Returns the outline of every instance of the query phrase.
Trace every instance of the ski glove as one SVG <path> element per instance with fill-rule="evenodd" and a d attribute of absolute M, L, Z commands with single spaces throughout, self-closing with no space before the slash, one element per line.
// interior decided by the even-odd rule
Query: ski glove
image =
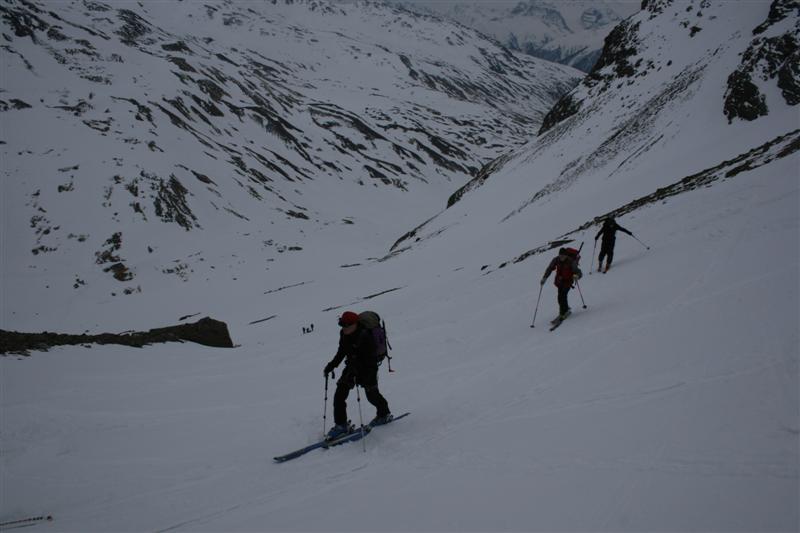
<path fill-rule="evenodd" d="M 543 277 L 540 282 L 540 285 L 544 285 L 546 283 L 546 279 L 547 278 Z"/>
<path fill-rule="evenodd" d="M 332 373 L 335 368 L 335 365 L 331 362 L 327 364 L 324 369 L 324 375 L 327 376 L 328 374 Z"/>

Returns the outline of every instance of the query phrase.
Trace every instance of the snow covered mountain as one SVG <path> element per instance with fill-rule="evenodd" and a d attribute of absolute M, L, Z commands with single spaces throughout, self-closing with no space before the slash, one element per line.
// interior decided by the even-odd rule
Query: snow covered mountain
<path fill-rule="evenodd" d="M 15 319 L 20 319 L 22 301 L 54 300 L 56 291 L 69 286 L 68 300 L 94 301 L 153 289 L 152 278 L 188 279 L 193 273 L 212 279 L 220 274 L 210 269 L 235 269 L 237 250 L 259 248 L 265 266 L 304 249 L 306 236 L 330 225 L 352 225 L 352 239 L 370 238 L 373 226 L 401 228 L 433 212 L 443 199 L 490 160 L 528 139 L 556 99 L 578 82 L 578 72 L 504 50 L 471 30 L 373 4 L 335 6 L 323 1 L 105 3 L 88 1 L 64 3 L 9 1 L 0 6 L 4 34 L 2 112 L 5 277 Z M 219 243 L 213 258 L 203 242 Z"/>
<path fill-rule="evenodd" d="M 343 187 L 354 176 L 345 172 L 335 186 L 301 190 L 308 205 L 347 206 L 353 223 L 320 224 L 303 234 L 303 250 L 287 251 L 274 262 L 240 233 L 214 230 L 215 219 L 199 217 L 204 228 L 152 235 L 166 246 L 191 247 L 205 258 L 185 280 L 136 264 L 136 279 L 148 279 L 141 293 L 103 299 L 86 291 L 109 276 L 93 265 L 79 289 L 53 284 L 49 294 L 34 287 L 59 266 L 30 262 L 23 273 L 3 270 L 3 323 L 75 331 L 153 327 L 202 312 L 227 322 L 238 347 L 226 350 L 176 343 L 145 347 L 75 346 L 0 359 L 2 498 L 0 524 L 51 515 L 31 524 L 54 531 L 797 531 L 800 526 L 800 332 L 800 164 L 797 96 L 798 5 L 792 0 L 753 2 L 647 0 L 642 11 L 612 31 L 597 68 L 555 106 L 530 142 L 498 156 L 446 202 L 413 180 L 406 191 L 389 186 L 363 187 L 370 202 L 353 202 L 361 187 Z M 412 415 L 370 434 L 362 443 L 326 450 L 277 466 L 271 458 L 316 440 L 330 423 L 332 390 L 326 391 L 321 371 L 336 350 L 338 314 L 347 309 L 379 311 L 388 323 L 395 373 L 380 370 L 380 386 L 393 411 Z M 584 276 L 569 296 L 574 314 L 552 334 L 544 327 L 556 310 L 555 289 L 539 280 L 556 249 L 565 242 L 582 247 Z M 592 270 L 598 219 L 611 213 L 640 240 L 619 235 L 613 267 L 606 275 Z M 298 218 L 271 225 L 274 242 L 287 243 Z M 373 416 L 373 406 L 350 397 L 349 416 L 355 421 Z M 440 210 L 425 223 L 405 198 Z M 4 214 L 17 208 L 4 195 Z M 247 212 L 256 236 L 258 215 Z M 3 223 L 3 239 L 17 234 Z M 15 249 L 3 247 L 5 263 Z"/>
<path fill-rule="evenodd" d="M 607 215 L 621 216 L 678 193 L 686 192 L 789 156 L 797 149 L 800 82 L 797 65 L 800 24 L 795 3 L 781 2 L 726 11 L 707 1 L 685 5 L 663 1 L 645 2 L 643 11 L 618 25 L 609 36 L 595 69 L 548 113 L 537 138 L 516 151 L 497 158 L 450 198 L 447 210 L 404 236 L 394 246 L 395 253 L 419 246 L 430 238 L 451 243 L 461 240 L 445 236 L 446 232 L 473 234 L 479 228 L 498 237 L 490 238 L 492 254 L 505 249 L 508 261 L 521 261 L 542 250 L 519 250 L 519 240 L 498 238 L 536 225 L 546 218 L 552 240 L 574 237 Z M 476 254 L 472 243 L 458 256 L 450 246 L 434 246 L 458 262 Z M 570 217 L 559 214 L 568 206 Z M 591 202 L 578 201 L 589 195 Z M 490 202 L 494 209 L 482 208 Z"/>
<path fill-rule="evenodd" d="M 585 0 L 552 1 L 548 0 L 492 0 L 386 0 L 412 11 L 434 13 L 480 31 L 493 37 L 511 49 L 521 51 L 533 56 L 568 65 L 589 72 L 601 53 L 604 38 L 616 24 L 639 10 L 640 2 L 627 1 Z"/>

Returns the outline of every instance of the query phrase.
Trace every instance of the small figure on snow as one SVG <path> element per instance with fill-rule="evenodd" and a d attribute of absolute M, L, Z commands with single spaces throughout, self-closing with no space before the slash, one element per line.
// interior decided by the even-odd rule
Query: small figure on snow
<path fill-rule="evenodd" d="M 613 217 L 607 217 L 595 238 L 595 243 L 602 234 L 601 248 L 598 260 L 598 271 L 607 272 L 613 260 L 616 236 L 616 232 L 619 230 L 633 237 L 633 233 L 618 224 Z M 607 258 L 605 268 L 603 268 L 603 260 Z"/>
<path fill-rule="evenodd" d="M 375 355 L 377 350 L 373 336 L 359 322 L 359 314 L 348 311 L 342 314 L 338 322 L 341 329 L 338 349 L 336 355 L 324 368 L 326 379 L 344 359 L 346 364 L 338 380 L 333 400 L 335 426 L 328 432 L 327 439 L 333 439 L 354 430 L 347 417 L 346 400 L 351 390 L 356 386 L 363 386 L 367 400 L 377 409 L 376 417 L 370 422 L 371 427 L 389 422 L 392 418 L 388 403 L 378 389 L 378 360 Z"/>
<path fill-rule="evenodd" d="M 555 320 L 557 321 L 564 320 L 571 312 L 568 302 L 568 293 L 576 281 L 583 276 L 578 264 L 578 250 L 571 248 L 561 248 L 557 257 L 552 260 L 545 271 L 540 284 L 544 285 L 551 272 L 556 271 L 554 283 L 558 290 L 559 315 Z"/>

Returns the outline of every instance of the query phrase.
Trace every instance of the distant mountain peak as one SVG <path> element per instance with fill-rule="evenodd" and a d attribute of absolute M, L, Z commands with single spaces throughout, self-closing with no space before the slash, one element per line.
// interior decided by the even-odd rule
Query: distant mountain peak
<path fill-rule="evenodd" d="M 384 0 L 394 5 L 400 5 L 409 10 L 437 14 L 478 30 L 497 39 L 504 45 L 532 56 L 569 65 L 588 72 L 600 54 L 604 37 L 614 25 L 639 9 L 639 4 L 611 0 L 595 1 L 583 0 L 559 1 L 538 0 L 485 2 L 464 0 Z"/>

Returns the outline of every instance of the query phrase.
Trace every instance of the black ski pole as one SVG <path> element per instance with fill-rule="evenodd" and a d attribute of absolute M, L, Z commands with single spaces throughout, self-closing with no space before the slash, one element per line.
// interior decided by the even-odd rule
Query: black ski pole
<path fill-rule="evenodd" d="M 583 309 L 586 309 L 587 307 L 584 300 L 581 289 L 580 288 L 579 282 L 576 278 L 575 282 L 576 286 L 578 289 L 579 294 L 581 298 L 582 302 Z"/>
<path fill-rule="evenodd" d="M 365 428 L 363 422 L 360 393 L 359 390 L 360 386 L 356 385 L 357 397 L 357 401 L 358 405 L 360 426 L 362 445 L 363 452 L 367 453 L 366 452 L 365 435 Z"/>
<path fill-rule="evenodd" d="M 534 328 L 535 321 L 539 306 L 541 296 L 543 287 L 545 285 L 542 283 L 540 283 L 540 288 L 537 300 L 535 311 L 533 318 L 532 323 L 530 327 Z"/>
<path fill-rule="evenodd" d="M 588 274 L 591 274 L 593 270 L 593 266 L 595 258 L 596 247 L 597 243 L 597 239 L 595 239 L 594 244 L 592 255 L 590 262 L 590 273 Z"/>
<path fill-rule="evenodd" d="M 326 425 L 327 411 L 328 389 L 328 375 L 326 372 L 325 377 L 325 383 L 324 392 L 325 390 L 324 399 L 323 424 L 323 436 L 326 435 Z"/>
<path fill-rule="evenodd" d="M 631 236 L 641 244 L 648 250 L 651 248 L 636 237 L 636 236 L 632 234 Z"/>

